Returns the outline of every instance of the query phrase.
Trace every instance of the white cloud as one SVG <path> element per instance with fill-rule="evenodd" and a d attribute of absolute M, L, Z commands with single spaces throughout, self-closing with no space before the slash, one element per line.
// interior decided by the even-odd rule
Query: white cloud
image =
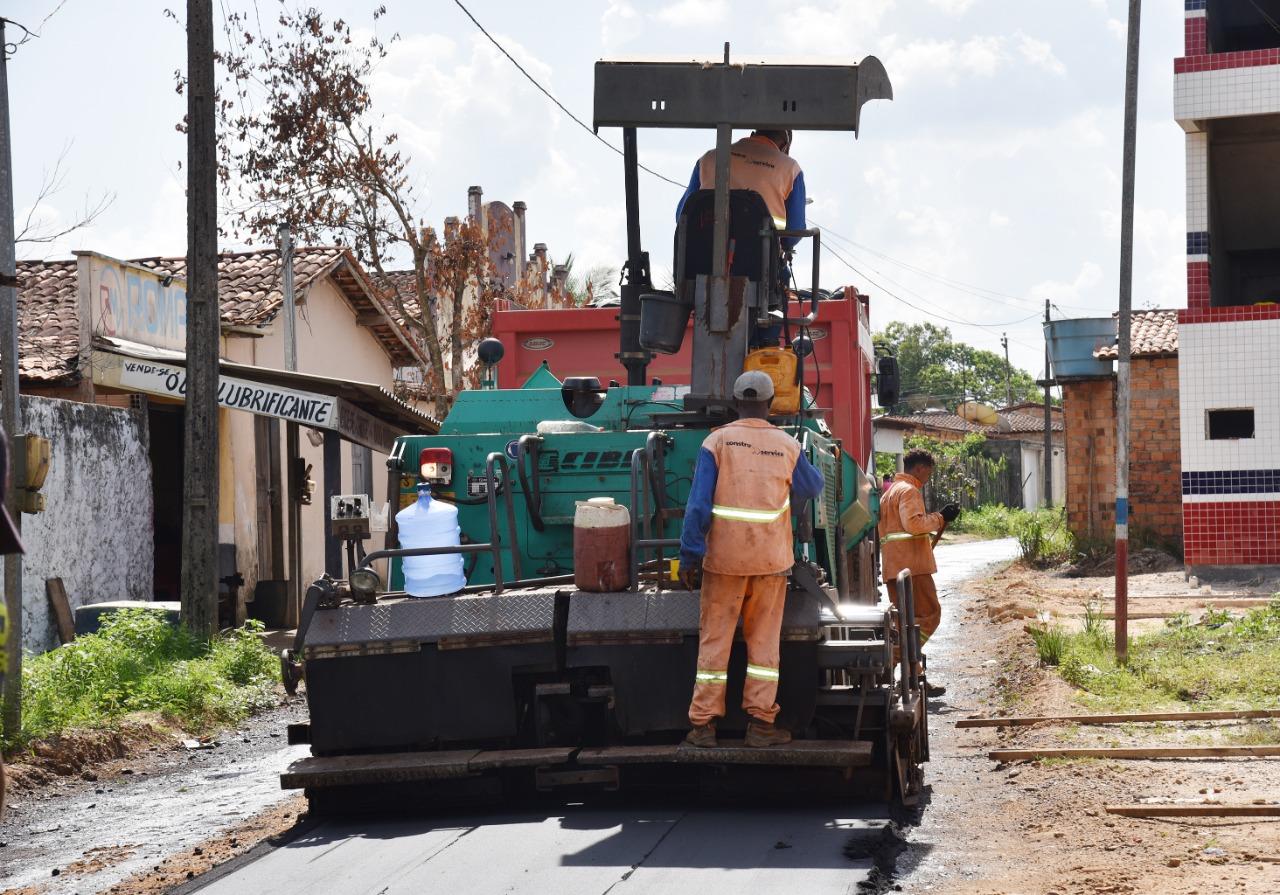
<path fill-rule="evenodd" d="M 1004 38 L 996 36 L 975 36 L 963 42 L 952 40 L 941 41 L 929 39 L 914 41 L 889 53 L 886 65 L 895 83 L 903 84 L 918 80 L 935 80 L 948 85 L 957 84 L 961 75 L 989 77 L 1009 61 Z"/>
<path fill-rule="evenodd" d="M 1128 25 L 1125 19 L 1110 18 L 1107 22 L 1107 26 L 1112 35 L 1119 40 L 1123 41 L 1127 40 Z"/>
<path fill-rule="evenodd" d="M 940 9 L 949 15 L 958 16 L 968 11 L 968 9 L 974 5 L 975 0 L 929 0 L 930 5 Z"/>
<path fill-rule="evenodd" d="M 601 41 L 605 49 L 610 49 L 625 43 L 635 37 L 640 24 L 640 17 L 634 6 L 626 0 L 611 0 L 601 17 Z"/>
<path fill-rule="evenodd" d="M 668 25 L 679 27 L 695 27 L 717 25 L 727 18 L 729 10 L 728 0 L 680 0 L 661 9 L 655 14 L 655 18 Z"/>
<path fill-rule="evenodd" d="M 865 0 L 855 3 L 844 0 L 830 0 L 830 2 L 804 3 L 788 11 L 785 24 L 779 35 L 776 24 L 766 26 L 774 39 L 780 37 L 793 49 L 812 53 L 815 47 L 837 47 L 852 48 L 855 56 L 866 52 L 883 53 L 885 49 L 876 42 L 877 30 L 886 13 L 896 5 L 896 0 Z"/>
<path fill-rule="evenodd" d="M 1033 65 L 1057 75 L 1065 74 L 1065 65 L 1055 56 L 1052 46 L 1047 42 L 1018 31 L 1018 50 L 1024 60 Z"/>
<path fill-rule="evenodd" d="M 1069 282 L 1052 280 L 1043 281 L 1033 286 L 1029 291 L 1029 296 L 1038 301 L 1048 300 L 1055 303 L 1061 302 L 1075 305 L 1094 304 L 1098 287 L 1102 284 L 1104 279 L 1102 266 L 1093 261 L 1084 261 L 1073 280 Z"/>
<path fill-rule="evenodd" d="M 1010 222 L 1010 218 L 996 210 L 992 210 L 989 214 L 988 219 L 989 226 L 994 229 L 1000 229 L 1008 226 Z"/>

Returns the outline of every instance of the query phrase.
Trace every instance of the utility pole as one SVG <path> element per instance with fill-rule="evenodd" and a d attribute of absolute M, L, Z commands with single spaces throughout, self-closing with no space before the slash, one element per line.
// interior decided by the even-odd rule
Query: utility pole
<path fill-rule="evenodd" d="M 1007 333 L 1002 333 L 1001 343 L 1004 350 L 1006 366 L 1005 376 L 1006 396 L 1006 407 L 1012 406 L 1011 377 L 1011 370 L 1008 345 Z"/>
<path fill-rule="evenodd" d="M 182 544 L 181 614 L 186 627 L 197 636 L 212 637 L 217 631 L 218 453 L 218 407 L 217 402 L 220 310 L 218 296 L 216 126 L 214 100 L 214 44 L 211 0 L 187 0 L 188 73 L 187 302 L 186 384 L 184 438 L 185 466 Z"/>
<path fill-rule="evenodd" d="M 1044 507 L 1053 508 L 1053 461 L 1051 398 L 1050 389 L 1052 381 L 1050 370 L 1050 359 L 1047 327 L 1050 321 L 1050 300 L 1045 300 L 1045 353 L 1043 406 L 1044 420 Z"/>
<path fill-rule="evenodd" d="M 8 442 L 12 476 L 21 468 L 21 459 L 13 448 L 22 420 L 19 400 L 17 293 L 14 285 L 16 274 L 16 253 L 14 239 L 13 186 L 7 76 L 7 58 L 4 26 L 7 21 L 0 16 L 0 273 L 5 279 L 0 288 L 0 393 L 4 434 Z M 8 621 L 7 640 L 7 665 L 5 670 L 3 700 L 3 729 L 6 734 L 16 734 L 20 727 L 21 707 L 23 603 L 21 553 L 4 556 L 4 582 Z M 15 526 L 21 528 L 21 509 L 16 488 L 10 488 L 2 495 Z"/>
<path fill-rule="evenodd" d="M 1116 555 L 1115 608 L 1115 641 L 1117 663 L 1127 664 L 1128 607 L 1127 603 L 1128 509 L 1130 394 L 1130 338 L 1132 290 L 1134 203 L 1136 170 L 1136 136 L 1141 0 L 1129 0 L 1125 93 L 1118 332 L 1115 540 Z"/>
<path fill-rule="evenodd" d="M 290 619 L 296 624 L 300 616 L 302 595 L 301 504 L 299 498 L 302 484 L 300 466 L 300 431 L 297 422 L 289 421 L 286 423 L 287 495 L 289 526 L 288 546 L 289 562 L 289 593 L 291 609 Z M 289 223 L 281 222 L 278 227 L 278 239 L 281 258 L 282 286 L 282 306 L 284 325 L 284 361 L 286 370 L 295 373 L 297 369 L 296 314 L 293 261 L 293 242 Z"/>

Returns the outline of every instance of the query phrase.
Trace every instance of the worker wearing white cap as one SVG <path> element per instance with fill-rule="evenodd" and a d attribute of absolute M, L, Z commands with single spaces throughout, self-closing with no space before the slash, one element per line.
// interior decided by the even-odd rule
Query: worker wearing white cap
<path fill-rule="evenodd" d="M 804 455 L 798 442 L 766 420 L 774 390 L 772 378 L 760 371 L 748 371 L 736 379 L 733 392 L 740 419 L 712 431 L 700 449 L 684 519 L 680 551 L 680 579 L 691 590 L 701 581 L 700 643 L 690 717 L 692 728 L 685 742 L 698 747 L 716 746 L 716 723 L 725 713 L 729 658 L 740 615 L 747 647 L 747 666 L 742 705 L 749 717 L 745 740 L 747 746 L 769 746 L 790 742 L 791 734 L 775 725 L 779 676 L 779 640 L 789 572 L 794 563 L 790 501 L 801 503 L 822 494 L 823 477 Z"/>

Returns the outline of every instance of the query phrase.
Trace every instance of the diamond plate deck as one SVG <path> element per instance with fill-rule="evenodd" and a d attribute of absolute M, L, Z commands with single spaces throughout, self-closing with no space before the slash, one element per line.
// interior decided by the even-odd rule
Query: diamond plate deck
<path fill-rule="evenodd" d="M 484 594 L 418 599 L 404 597 L 384 599 L 373 605 L 346 604 L 336 609 L 316 611 L 304 641 L 307 648 L 401 641 L 431 643 L 470 636 L 515 635 L 544 635 L 549 641 L 552 637 L 555 590 L 543 588 L 535 590 L 511 591 L 499 595 Z"/>
<path fill-rule="evenodd" d="M 689 636 L 697 636 L 700 617 L 700 593 L 681 590 L 659 591 L 592 593 L 574 590 L 570 602 L 568 630 L 570 638 L 602 634 L 633 634 L 659 632 L 671 632 Z M 808 632 L 818 636 L 822 627 L 817 606 L 813 600 L 796 592 L 788 592 L 782 629 L 791 636 Z"/>

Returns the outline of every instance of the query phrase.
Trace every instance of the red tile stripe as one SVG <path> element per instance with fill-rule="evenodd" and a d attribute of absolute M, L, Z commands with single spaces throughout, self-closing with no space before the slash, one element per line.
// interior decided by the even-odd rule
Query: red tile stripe
<path fill-rule="evenodd" d="M 1280 500 L 1266 501 L 1227 501 L 1211 503 L 1183 503 L 1185 562 L 1189 565 L 1243 565 L 1280 563 Z"/>
<path fill-rule="evenodd" d="M 1187 284 L 1188 308 L 1192 310 L 1208 309 L 1211 302 L 1211 285 L 1210 262 L 1206 261 L 1193 261 L 1187 263 Z"/>
<path fill-rule="evenodd" d="M 1202 53 L 1198 55 L 1188 55 L 1174 60 L 1176 74 L 1182 73 L 1251 67 L 1280 64 L 1280 47 L 1267 49 L 1221 53 Z"/>
<path fill-rule="evenodd" d="M 1204 15 L 1185 19 L 1184 40 L 1184 56 L 1189 57 L 1207 54 L 1207 19 Z"/>
<path fill-rule="evenodd" d="M 1189 308 L 1179 311 L 1179 324 L 1191 324 L 1229 322 L 1242 322 L 1263 320 L 1280 319 L 1280 305 L 1267 305 Z"/>

